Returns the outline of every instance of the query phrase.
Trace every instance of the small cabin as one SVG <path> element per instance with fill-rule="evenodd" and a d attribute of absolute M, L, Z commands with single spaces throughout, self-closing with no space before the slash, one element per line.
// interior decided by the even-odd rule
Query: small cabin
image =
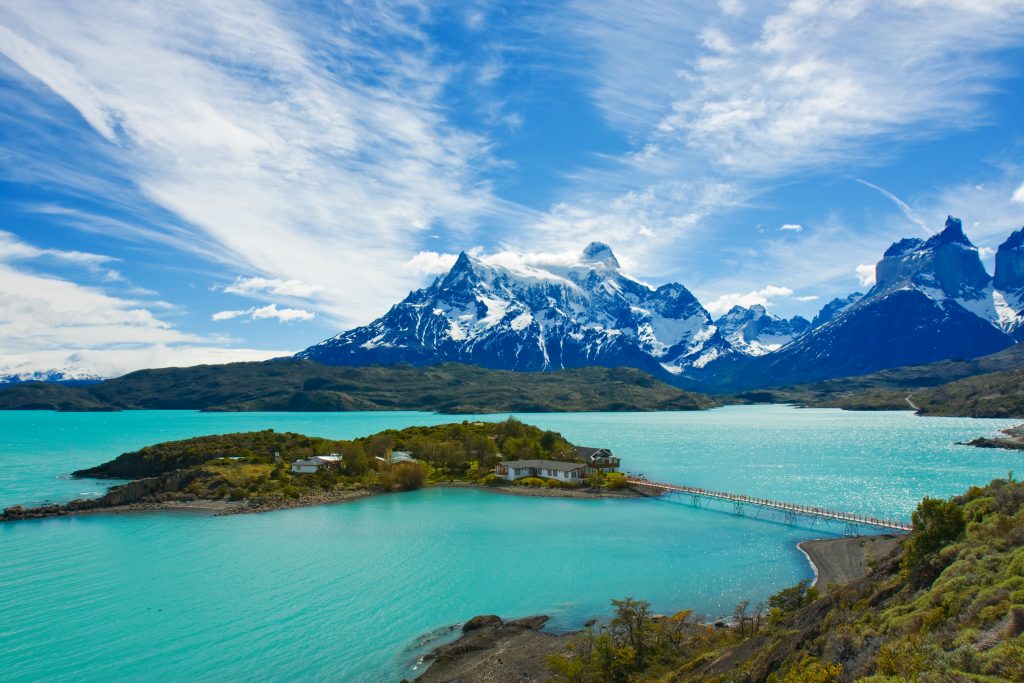
<path fill-rule="evenodd" d="M 326 469 L 336 469 L 340 467 L 343 457 L 336 453 L 332 454 L 319 456 L 312 456 L 309 458 L 297 460 L 291 464 L 291 472 L 297 474 L 311 474 Z"/>
<path fill-rule="evenodd" d="M 606 472 L 617 472 L 621 462 L 619 458 L 613 455 L 609 449 L 605 448 L 595 448 L 578 446 L 573 448 L 578 459 L 585 461 L 594 468 Z"/>

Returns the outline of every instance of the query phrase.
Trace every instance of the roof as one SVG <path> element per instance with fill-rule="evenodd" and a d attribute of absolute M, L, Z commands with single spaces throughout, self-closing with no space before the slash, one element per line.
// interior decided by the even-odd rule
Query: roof
<path fill-rule="evenodd" d="M 605 454 L 609 456 L 612 455 L 610 450 L 606 448 L 596 448 L 581 446 L 575 446 L 574 449 L 578 456 L 588 460 L 599 454 Z"/>
<path fill-rule="evenodd" d="M 332 463 L 339 462 L 343 459 L 342 456 L 335 454 L 320 456 L 313 456 L 310 460 L 315 462 L 328 463 Z"/>
<path fill-rule="evenodd" d="M 557 470 L 562 471 L 571 471 L 589 466 L 585 463 L 581 463 L 533 459 L 535 460 L 529 460 L 509 461 L 502 464 L 511 468 L 540 468 Z"/>

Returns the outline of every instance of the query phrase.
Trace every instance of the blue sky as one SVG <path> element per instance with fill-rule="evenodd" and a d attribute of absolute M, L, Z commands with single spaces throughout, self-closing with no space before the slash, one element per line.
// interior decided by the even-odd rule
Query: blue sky
<path fill-rule="evenodd" d="M 291 352 L 378 316 L 410 290 L 424 285 L 462 249 L 555 260 L 597 238 L 610 244 L 629 273 L 653 284 L 681 281 L 715 314 L 735 303 L 764 303 L 779 315 L 811 315 L 828 299 L 869 285 L 870 268 L 890 242 L 939 229 L 947 213 L 959 216 L 990 266 L 993 251 L 1024 218 L 1024 2 L 948 0 L 659 3 L 642 0 L 556 3 L 417 3 L 131 2 L 77 3 L 36 0 L 0 8 L 0 369 L 71 367 L 109 375 L 143 367 L 264 358 Z"/>

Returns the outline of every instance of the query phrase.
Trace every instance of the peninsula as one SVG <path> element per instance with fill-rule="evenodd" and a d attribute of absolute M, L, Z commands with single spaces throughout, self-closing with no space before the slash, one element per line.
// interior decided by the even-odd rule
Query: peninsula
<path fill-rule="evenodd" d="M 604 449 L 585 449 L 573 445 L 557 432 L 542 430 L 512 418 L 499 422 L 465 422 L 387 431 L 351 440 L 335 440 L 273 430 L 208 436 L 161 443 L 123 454 L 106 463 L 72 473 L 76 477 L 132 480 L 112 487 L 101 497 L 31 508 L 13 506 L 5 509 L 0 521 L 101 512 L 156 509 L 201 509 L 223 514 L 247 513 L 346 501 L 380 493 L 414 490 L 426 486 L 477 486 L 490 490 L 531 495 L 586 496 L 636 496 L 617 469 L 618 459 L 598 462 L 594 457 Z M 514 474 L 494 474 L 497 464 L 521 464 Z"/>

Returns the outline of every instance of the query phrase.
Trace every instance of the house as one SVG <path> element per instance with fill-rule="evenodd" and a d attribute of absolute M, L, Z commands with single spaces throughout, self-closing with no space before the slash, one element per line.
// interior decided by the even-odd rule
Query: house
<path fill-rule="evenodd" d="M 323 469 L 335 469 L 339 467 L 343 458 L 341 455 L 335 453 L 330 455 L 318 456 L 312 456 L 309 458 L 297 460 L 292 463 L 290 468 L 292 473 L 301 474 L 310 474 L 315 473 Z"/>
<path fill-rule="evenodd" d="M 588 463 L 593 467 L 601 470 L 605 472 L 613 472 L 617 471 L 620 465 L 620 459 L 616 457 L 606 448 L 596 448 L 578 446 L 574 447 L 575 455 L 581 460 Z"/>
<path fill-rule="evenodd" d="M 500 463 L 495 467 L 495 475 L 510 481 L 514 481 L 528 477 L 537 477 L 567 482 L 579 483 L 596 472 L 596 469 L 587 463 L 554 461 L 550 460 L 520 460 Z"/>
<path fill-rule="evenodd" d="M 405 462 L 415 462 L 415 458 L 410 453 L 402 451 L 393 451 L 388 457 L 375 456 L 376 460 L 382 463 L 392 465 Z"/>

